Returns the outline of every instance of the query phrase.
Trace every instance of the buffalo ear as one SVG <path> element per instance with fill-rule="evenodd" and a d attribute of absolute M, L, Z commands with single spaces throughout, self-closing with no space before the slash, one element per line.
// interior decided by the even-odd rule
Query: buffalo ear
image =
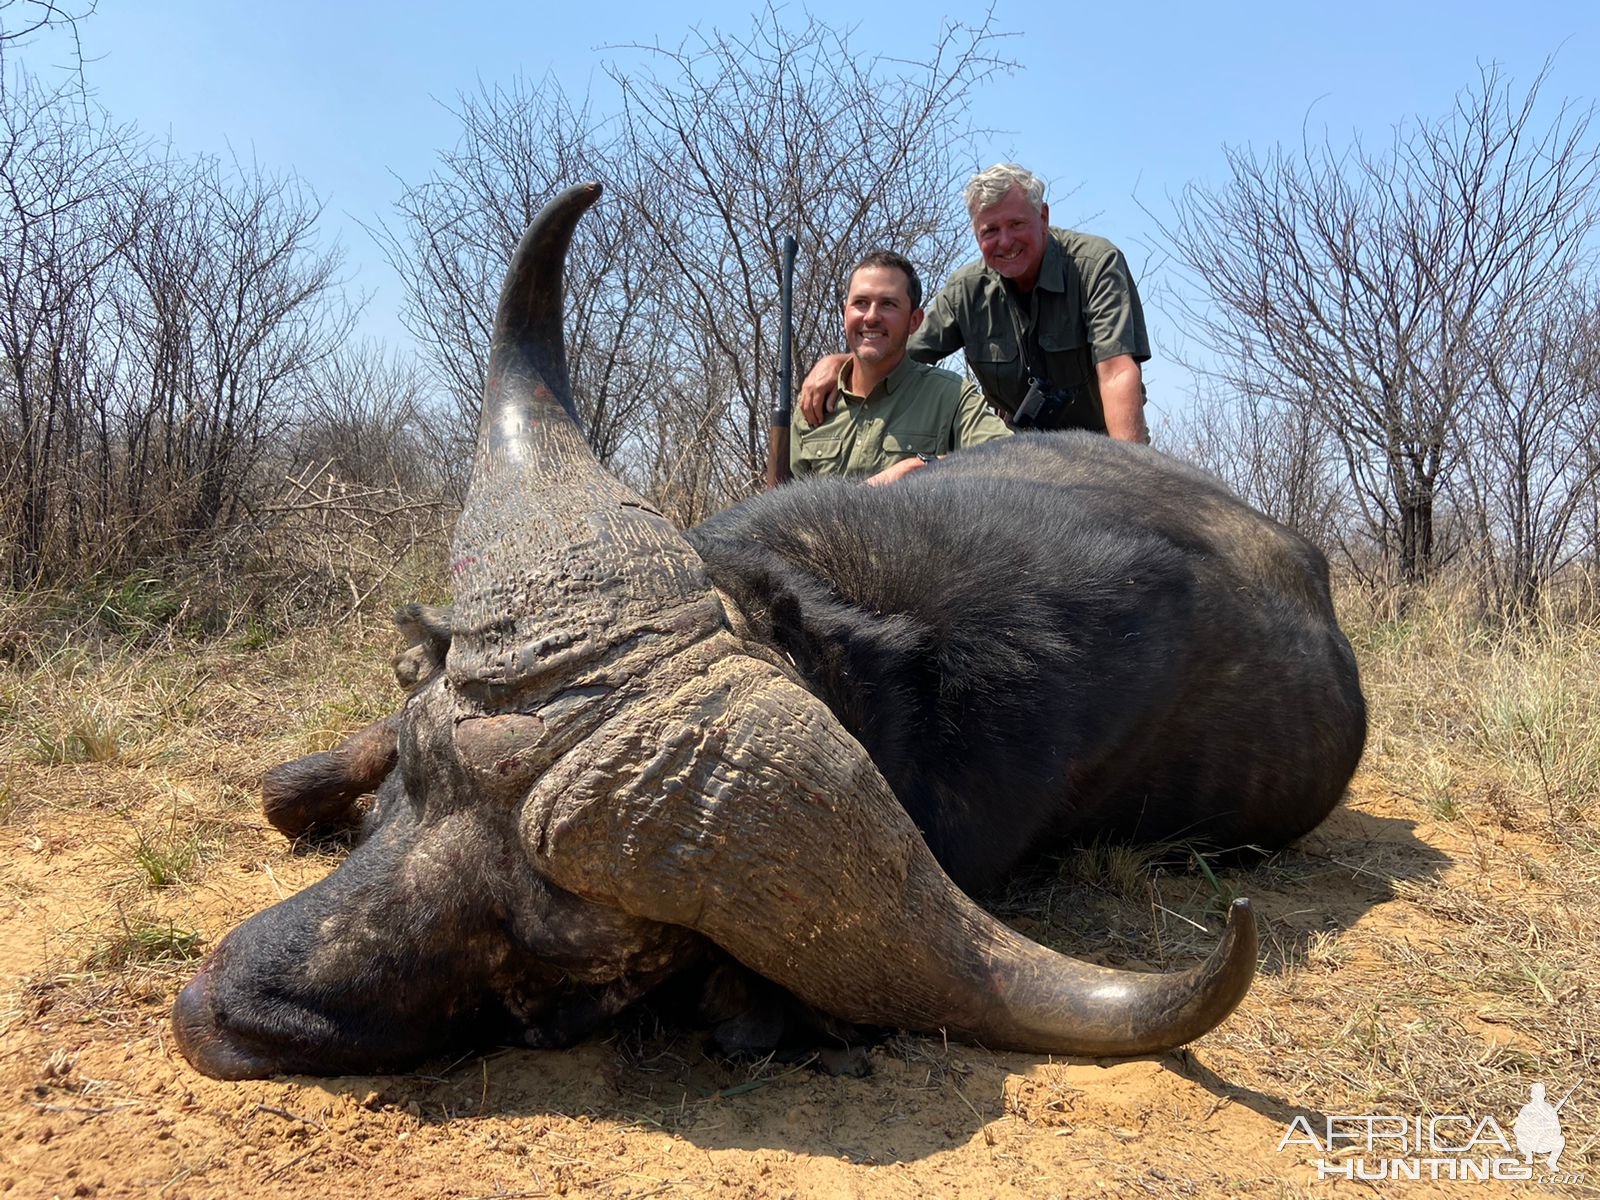
<path fill-rule="evenodd" d="M 397 680 L 402 688 L 409 693 L 418 690 L 443 670 L 451 639 L 452 608 L 410 603 L 395 612 L 394 622 L 408 643 L 408 648 L 396 656 L 393 664 Z"/>
<path fill-rule="evenodd" d="M 342 831 L 357 828 L 364 814 L 361 797 L 376 791 L 397 763 L 400 717 L 397 713 L 369 725 L 330 750 L 313 753 L 269 769 L 262 783 L 263 811 L 269 822 L 287 837 L 293 840 L 315 830 Z"/>

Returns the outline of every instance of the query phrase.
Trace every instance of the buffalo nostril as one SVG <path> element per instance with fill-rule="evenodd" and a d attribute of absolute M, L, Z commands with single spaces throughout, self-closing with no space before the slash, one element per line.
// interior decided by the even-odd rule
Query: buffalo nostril
<path fill-rule="evenodd" d="M 186 1059 L 201 1073 L 217 1079 L 232 1080 L 262 1077 L 276 1073 L 279 1068 L 273 1061 L 246 1049 L 221 1024 L 212 1001 L 210 974 L 203 970 L 181 990 L 173 1005 L 171 1024 L 175 1039 Z"/>
<path fill-rule="evenodd" d="M 193 1058 L 190 1047 L 203 1038 L 211 1023 L 209 1011 L 207 976 L 203 971 L 191 980 L 180 992 L 175 1000 L 172 1012 L 172 1026 L 175 1038 L 186 1056 Z"/>

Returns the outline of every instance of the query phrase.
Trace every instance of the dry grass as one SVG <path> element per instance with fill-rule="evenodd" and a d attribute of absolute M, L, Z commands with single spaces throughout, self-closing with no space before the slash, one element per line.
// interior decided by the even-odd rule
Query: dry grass
<path fill-rule="evenodd" d="M 989 904 L 1024 933 L 1071 953 L 1112 965 L 1167 969 L 1193 964 L 1214 945 L 1228 899 L 1250 894 L 1263 924 L 1262 976 L 1244 1007 L 1181 1062 L 1215 1091 L 1285 1124 L 1296 1115 L 1358 1112 L 1515 1114 L 1535 1080 L 1559 1096 L 1575 1085 L 1565 1167 L 1595 1175 L 1600 1082 L 1600 995 L 1592 959 L 1600 933 L 1600 629 L 1558 622 L 1489 629 L 1445 595 L 1421 598 L 1398 617 L 1346 596 L 1345 623 L 1358 650 L 1373 720 L 1368 753 L 1350 806 L 1298 846 L 1254 868 L 1222 871 L 1185 848 L 1089 847 L 1043 867 Z M 225 887 L 246 868 L 284 895 L 296 889 L 295 862 L 256 817 L 260 773 L 271 764 L 327 745 L 398 704 L 388 661 L 396 640 L 381 617 L 363 617 L 333 628 L 269 638 L 245 622 L 225 639 L 61 645 L 0 666 L 0 819 L 96 877 L 96 897 L 48 932 L 47 968 L 29 979 L 14 1008 L 24 1021 L 41 1006 L 105 1024 L 158 1020 L 191 956 L 202 952 L 239 914 Z M 712 1062 L 694 1042 L 639 1024 L 615 1035 L 616 1090 L 639 1125 L 674 1131 L 734 1094 L 792 1083 L 793 1064 Z M 897 1036 L 873 1056 L 909 1087 L 963 1090 L 976 1050 Z M 1081 1098 L 1069 1087 L 1044 1082 L 1006 1092 L 1002 1112 L 1034 1127 L 1072 1126 Z M 86 728 L 115 754 L 69 749 Z M 1000 1100 L 975 1099 L 984 1121 L 1001 1116 Z"/>
<path fill-rule="evenodd" d="M 396 641 L 385 610 L 329 628 L 312 627 L 263 643 L 249 627 L 235 636 L 198 642 L 174 636 L 145 647 L 106 641 L 93 646 L 65 645 L 30 662 L 0 662 L 0 715 L 0 762 L 52 767 L 120 761 L 132 767 L 159 767 L 269 738 L 283 739 L 289 757 L 323 747 L 359 726 L 393 710 L 399 700 L 389 663 Z"/>
<path fill-rule="evenodd" d="M 1534 828 L 1557 839 L 1594 838 L 1600 781 L 1600 625 L 1562 621 L 1549 614 L 1512 627 L 1481 622 L 1466 599 L 1443 589 L 1420 596 L 1399 616 L 1382 614 L 1383 607 L 1354 592 L 1344 596 L 1345 623 L 1361 661 L 1372 721 L 1367 765 L 1428 812 L 1445 820 L 1464 815 L 1506 828 Z"/>

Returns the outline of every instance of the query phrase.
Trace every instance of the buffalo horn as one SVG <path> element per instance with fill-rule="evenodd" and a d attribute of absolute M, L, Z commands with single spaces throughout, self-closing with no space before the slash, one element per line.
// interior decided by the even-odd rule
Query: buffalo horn
<path fill-rule="evenodd" d="M 1200 968 L 1173 976 L 1117 971 L 1072 960 L 1029 942 L 981 911 L 945 876 L 867 754 L 825 707 L 764 654 L 735 636 L 692 548 L 667 521 L 598 466 L 575 420 L 561 341 L 562 261 L 576 221 L 600 193 L 596 184 L 563 192 L 537 217 L 517 250 L 497 316 L 472 483 L 454 542 L 455 611 L 446 669 L 450 684 L 479 712 L 538 714 L 581 733 L 581 742 L 546 733 L 552 749 L 528 781 L 520 825 L 531 863 L 554 883 L 631 915 L 695 929 L 804 1000 L 846 1020 L 945 1032 L 1000 1048 L 1097 1055 L 1139 1054 L 1184 1043 L 1220 1022 L 1245 994 L 1255 967 L 1255 931 L 1247 906 L 1235 905 L 1220 947 Z M 495 756 L 459 733 L 476 722 L 458 725 L 457 750 L 468 767 Z"/>
<path fill-rule="evenodd" d="M 587 741 L 581 763 L 562 763 L 540 782 L 525 812 L 524 837 L 541 872 L 572 891 L 639 916 L 697 929 L 752 968 L 824 1011 L 851 1021 L 937 1032 L 997 1048 L 1098 1056 L 1143 1054 L 1184 1044 L 1221 1022 L 1249 990 L 1256 963 L 1256 928 L 1246 901 L 1234 902 L 1221 943 L 1206 962 L 1183 973 L 1156 974 L 1106 968 L 1061 956 L 1018 935 L 971 902 L 944 874 L 870 759 L 821 702 L 761 662 L 737 656 L 706 662 L 657 707 L 625 714 Z M 646 764 L 619 780 L 618 763 Z"/>

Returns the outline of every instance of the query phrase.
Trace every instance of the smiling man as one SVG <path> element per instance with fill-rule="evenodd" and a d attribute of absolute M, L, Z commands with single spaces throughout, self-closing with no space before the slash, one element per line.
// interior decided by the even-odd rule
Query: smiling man
<path fill-rule="evenodd" d="M 794 475 L 844 475 L 875 484 L 892 482 L 956 449 L 1009 435 L 1010 430 L 987 406 L 978 390 L 955 374 L 914 360 L 906 352 L 908 339 L 924 321 L 921 283 L 911 262 L 895 252 L 875 249 L 853 268 L 846 289 L 842 320 L 849 354 L 837 360 L 833 382 L 840 398 L 836 408 L 817 423 L 797 414 L 792 427 L 791 465 Z"/>
<path fill-rule="evenodd" d="M 1150 355 L 1142 307 L 1126 258 L 1109 241 L 1089 234 L 1050 227 L 1043 182 L 1023 167 L 1007 163 L 991 167 L 969 180 L 964 194 L 982 259 L 957 270 L 944 285 L 908 345 L 908 355 L 921 362 L 934 363 L 961 349 L 987 400 L 1019 428 L 1083 428 L 1121 439 L 1148 442 L 1141 365 Z M 841 355 L 820 360 L 803 383 L 799 408 L 808 419 L 818 421 L 827 409 Z"/>

